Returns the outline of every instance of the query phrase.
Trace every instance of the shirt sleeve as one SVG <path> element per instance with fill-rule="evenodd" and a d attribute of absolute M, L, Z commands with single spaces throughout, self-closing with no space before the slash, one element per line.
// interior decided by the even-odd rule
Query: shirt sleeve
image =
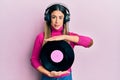
<path fill-rule="evenodd" d="M 43 34 L 39 34 L 36 38 L 35 40 L 33 49 L 31 59 L 30 60 L 33 67 L 37 69 L 40 65 L 41 66 L 39 55 L 40 55 L 40 51 L 42 46 L 43 40 Z"/>
<path fill-rule="evenodd" d="M 93 42 L 92 38 L 91 38 L 87 36 L 79 35 L 71 32 L 70 35 L 74 35 L 79 37 L 79 39 L 77 43 L 73 43 L 72 46 L 79 45 L 85 47 L 86 47 L 86 48 L 91 46 Z"/>

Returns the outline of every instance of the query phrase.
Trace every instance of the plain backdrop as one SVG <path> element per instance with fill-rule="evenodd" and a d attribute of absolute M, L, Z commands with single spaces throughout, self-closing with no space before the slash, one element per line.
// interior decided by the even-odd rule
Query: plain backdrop
<path fill-rule="evenodd" d="M 72 67 L 73 80 L 120 80 L 120 5 L 120 1 L 118 0 L 67 0 L 0 0 L 0 80 L 40 80 L 40 73 L 35 70 L 31 65 L 30 62 L 30 58 L 32 51 L 32 50 L 36 36 L 38 33 L 43 31 L 44 23 L 44 12 L 45 10 L 50 4 L 55 3 L 62 3 L 68 7 L 70 11 L 71 15 L 71 20 L 69 24 L 69 30 L 73 32 L 93 38 L 94 42 L 94 45 L 90 48 L 86 48 L 79 46 L 75 47 L 74 52 L 75 50 L 75 59 L 74 63 Z"/>

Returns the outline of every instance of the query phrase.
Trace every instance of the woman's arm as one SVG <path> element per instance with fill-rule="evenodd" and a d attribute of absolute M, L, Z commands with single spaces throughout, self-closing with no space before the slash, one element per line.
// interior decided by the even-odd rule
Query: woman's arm
<path fill-rule="evenodd" d="M 67 40 L 71 42 L 78 43 L 79 39 L 79 37 L 74 35 L 64 35 L 66 41 Z"/>
<path fill-rule="evenodd" d="M 41 73 L 46 75 L 50 77 L 58 77 L 62 75 L 67 74 L 70 72 L 68 71 L 61 71 L 55 72 L 57 71 L 51 71 L 51 72 L 46 69 L 41 65 L 39 57 L 41 48 L 42 46 L 43 38 L 43 34 L 39 34 L 36 38 L 33 49 L 31 58 L 31 62 L 32 66 L 36 69 Z"/>
<path fill-rule="evenodd" d="M 65 35 L 60 35 L 58 36 L 54 36 L 44 40 L 47 41 L 55 41 L 62 40 L 66 40 L 77 43 L 79 41 L 79 37 L 77 36 Z"/>
<path fill-rule="evenodd" d="M 43 74 L 44 74 L 50 77 L 51 76 L 49 71 L 44 68 L 43 66 L 40 66 L 36 69 Z"/>
<path fill-rule="evenodd" d="M 86 47 L 88 47 L 92 46 L 93 42 L 94 41 L 90 38 L 85 36 L 80 36 L 76 34 L 72 34 L 68 35 L 64 35 L 54 36 L 44 40 L 49 41 L 54 41 L 63 40 L 67 40 L 76 44 L 79 45 Z"/>
<path fill-rule="evenodd" d="M 69 74 L 71 72 L 67 71 L 50 71 L 46 70 L 43 66 L 39 66 L 37 69 L 38 71 L 50 77 L 57 77 L 61 76 L 65 74 Z"/>

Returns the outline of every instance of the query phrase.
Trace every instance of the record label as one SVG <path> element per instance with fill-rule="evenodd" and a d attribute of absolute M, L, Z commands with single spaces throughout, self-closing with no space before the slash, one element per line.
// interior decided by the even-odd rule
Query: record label
<path fill-rule="evenodd" d="M 58 63 L 62 61 L 63 59 L 63 53 L 59 50 L 54 50 L 51 54 L 51 60 L 56 63 Z"/>

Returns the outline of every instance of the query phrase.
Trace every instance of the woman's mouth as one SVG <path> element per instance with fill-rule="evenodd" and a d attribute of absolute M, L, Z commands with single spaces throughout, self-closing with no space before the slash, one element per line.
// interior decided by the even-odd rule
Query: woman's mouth
<path fill-rule="evenodd" d="M 55 27 L 59 27 L 59 25 L 55 25 Z"/>

